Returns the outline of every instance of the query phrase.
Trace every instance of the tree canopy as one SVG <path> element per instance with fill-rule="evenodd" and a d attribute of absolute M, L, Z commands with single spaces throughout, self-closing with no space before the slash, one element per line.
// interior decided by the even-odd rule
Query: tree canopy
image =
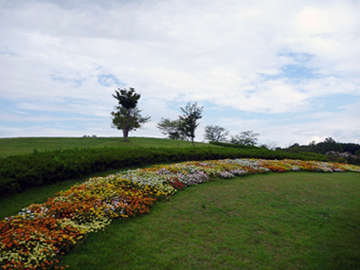
<path fill-rule="evenodd" d="M 141 95 L 136 93 L 134 88 L 130 88 L 129 90 L 123 89 L 118 89 L 118 91 L 115 90 L 115 95 L 112 96 L 118 100 L 119 105 L 115 107 L 115 111 L 111 112 L 112 118 L 112 127 L 123 131 L 123 137 L 124 141 L 128 142 L 128 135 L 130 131 L 134 131 L 150 120 L 150 116 L 143 117 L 140 113 L 141 112 L 137 107 L 138 100 L 139 100 Z"/>
<path fill-rule="evenodd" d="M 257 142 L 259 134 L 258 133 L 254 133 L 251 129 L 250 131 L 247 131 L 241 132 L 237 135 L 231 137 L 231 143 L 243 145 L 254 146 L 258 143 Z"/>
<path fill-rule="evenodd" d="M 196 102 L 192 104 L 188 102 L 185 108 L 180 107 L 181 111 L 182 109 L 183 115 L 179 116 L 179 118 L 181 122 L 181 130 L 184 134 L 187 137 L 192 141 L 193 147 L 194 145 L 195 131 L 199 124 L 197 121 L 202 118 L 202 115 L 203 107 L 198 107 L 197 102 Z"/>
<path fill-rule="evenodd" d="M 162 118 L 160 122 L 157 124 L 157 128 L 160 129 L 161 133 L 168 136 L 169 139 L 179 140 L 183 140 L 187 138 L 186 137 L 184 133 L 182 132 L 181 127 L 181 123 L 180 119 L 174 120 L 167 118 L 166 119 Z"/>
<path fill-rule="evenodd" d="M 198 107 L 196 102 L 192 104 L 188 102 L 185 108 L 180 108 L 183 113 L 177 120 L 166 119 L 162 118 L 160 122 L 158 123 L 157 127 L 163 134 L 168 136 L 168 138 L 173 139 L 178 139 L 183 140 L 188 138 L 192 141 L 192 145 L 195 146 L 194 141 L 195 135 L 195 131 L 199 124 L 197 121 L 202 118 L 203 107 Z"/>
<path fill-rule="evenodd" d="M 141 95 L 136 93 L 134 88 L 129 88 L 129 90 L 123 89 L 118 88 L 118 90 L 115 90 L 115 96 L 113 93 L 113 97 L 118 100 L 119 104 L 127 110 L 132 109 L 136 107 L 139 99 L 140 99 Z"/>
<path fill-rule="evenodd" d="M 227 137 L 229 133 L 225 128 L 218 126 L 209 125 L 205 127 L 205 132 L 204 136 L 206 140 L 214 142 L 223 142 L 227 141 L 226 135 Z"/>

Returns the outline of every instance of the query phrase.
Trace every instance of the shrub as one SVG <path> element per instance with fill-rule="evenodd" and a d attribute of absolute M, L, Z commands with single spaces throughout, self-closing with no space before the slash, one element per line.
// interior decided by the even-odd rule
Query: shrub
<path fill-rule="evenodd" d="M 108 169 L 120 169 L 133 166 L 142 166 L 148 164 L 176 162 L 184 161 L 207 160 L 231 158 L 293 159 L 327 161 L 326 156 L 317 154 L 303 153 L 298 154 L 285 152 L 268 150 L 263 148 L 235 148 L 231 147 L 217 148 L 197 148 L 191 147 L 188 148 L 96 148 L 61 150 L 41 152 L 34 152 L 31 154 L 6 157 L 0 159 L 0 195 L 17 193 L 34 186 L 40 186 L 83 176 Z"/>

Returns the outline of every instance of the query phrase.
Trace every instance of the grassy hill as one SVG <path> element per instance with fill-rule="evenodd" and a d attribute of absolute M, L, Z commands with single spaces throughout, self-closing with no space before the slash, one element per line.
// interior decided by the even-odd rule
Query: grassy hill
<path fill-rule="evenodd" d="M 48 150 L 49 151 L 61 149 L 84 148 L 116 147 L 160 147 L 179 148 L 192 147 L 191 141 L 180 141 L 167 139 L 136 137 L 129 137 L 130 143 L 124 142 L 121 137 L 101 137 L 93 138 L 85 137 L 87 138 L 71 137 L 29 137 L 27 138 L 4 138 L 0 139 L 0 157 L 5 157 L 13 155 L 26 154 L 31 153 L 35 150 L 40 151 Z M 219 147 L 206 143 L 195 142 L 195 147 Z"/>
<path fill-rule="evenodd" d="M 0 139 L 0 160 L 0 195 L 17 193 L 34 186 L 46 185 L 111 169 L 122 169 L 127 167 L 140 166 L 159 163 L 165 163 L 195 160 L 234 158 L 292 159 L 328 161 L 325 156 L 312 154 L 311 155 L 290 153 L 268 150 L 263 148 L 243 149 L 228 147 L 223 147 L 205 143 L 196 143 L 196 147 L 193 147 L 191 142 L 151 138 L 130 138 L 131 142 L 124 142 L 119 138 L 92 138 L 26 138 Z"/>
<path fill-rule="evenodd" d="M 115 220 L 102 232 L 88 235 L 84 243 L 67 252 L 66 256 L 60 256 L 60 266 L 70 265 L 70 269 L 234 269 L 310 269 L 314 270 L 341 269 L 357 269 L 360 261 L 359 236 L 359 219 L 358 210 L 360 205 L 358 173 L 324 173 L 299 172 L 278 174 L 253 175 L 225 180 L 217 180 L 185 189 L 169 199 L 158 203 L 152 208 L 150 214 L 127 221 Z M 38 187 L 7 199 L 0 198 L 0 211 L 13 208 L 10 212 L 4 213 L 1 218 L 14 214 L 31 203 L 41 203 L 58 191 L 69 188 L 72 184 L 59 183 L 51 187 Z"/>
<path fill-rule="evenodd" d="M 129 221 L 115 220 L 102 232 L 88 235 L 84 243 L 71 250 L 66 250 L 67 256 L 61 257 L 60 266 L 70 265 L 70 269 L 252 269 L 357 269 L 360 261 L 359 236 L 359 217 L 357 213 L 360 205 L 358 173 L 326 173 L 294 172 L 281 174 L 253 175 L 225 180 L 216 179 L 203 185 L 193 186 L 157 204 L 149 215 Z M 130 138 L 131 143 L 122 142 L 121 138 L 15 138 L 13 139 L 0 139 L 0 156 L 8 156 L 50 150 L 79 148 L 75 150 L 37 153 L 6 158 L 2 163 L 5 173 L 13 166 L 19 180 L 24 181 L 28 172 L 34 172 L 25 181 L 40 179 L 44 169 L 44 182 L 46 174 L 54 177 L 56 167 L 63 172 L 70 167 L 83 171 L 109 158 L 123 157 L 130 153 L 139 164 L 148 164 L 147 157 L 166 157 L 171 151 L 177 160 L 177 155 L 192 154 L 197 158 L 208 152 L 244 155 L 260 155 L 262 159 L 268 155 L 282 153 L 260 149 L 238 149 L 197 142 L 195 149 L 191 146 L 191 142 L 149 138 Z M 63 179 L 50 185 L 31 187 L 23 192 L 6 196 L 0 196 L 0 219 L 16 214 L 24 207 L 32 203 L 42 203 L 58 191 L 65 190 L 85 180 L 83 173 L 74 179 Z M 103 176 L 117 172 L 114 168 L 101 173 L 94 173 L 90 176 Z M 18 167 L 24 159 L 24 168 Z M 7 165 L 5 160 L 14 160 Z M 111 148 L 95 149 L 103 147 Z M 6 185 L 13 183 L 8 181 Z"/>
<path fill-rule="evenodd" d="M 154 206 L 150 214 L 127 222 L 114 222 L 103 232 L 90 235 L 83 244 L 62 259 L 62 266 L 70 265 L 70 269 L 80 270 L 101 269 L 251 269 L 306 269 L 317 270 L 340 269 L 359 269 L 360 251 L 358 240 L 360 235 L 358 210 L 360 205 L 359 192 L 359 176 L 355 173 L 320 174 L 307 172 L 300 173 L 257 175 L 223 181 L 216 181 L 186 189 L 167 201 Z"/>

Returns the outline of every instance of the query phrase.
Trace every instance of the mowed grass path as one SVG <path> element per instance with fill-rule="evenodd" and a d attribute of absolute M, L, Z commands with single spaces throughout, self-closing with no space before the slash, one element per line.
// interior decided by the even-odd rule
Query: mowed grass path
<path fill-rule="evenodd" d="M 188 188 L 165 201 L 155 204 L 150 214 L 124 222 L 116 220 L 102 232 L 89 235 L 86 241 L 61 259 L 61 265 L 70 265 L 70 269 L 213 269 L 360 269 L 360 195 L 360 173 L 323 173 L 293 172 L 280 174 L 255 175 L 227 180 L 220 180 Z"/>
<path fill-rule="evenodd" d="M 124 142 L 122 137 L 103 137 L 93 138 L 57 137 L 32 137 L 28 137 L 26 138 L 0 138 L 0 157 L 4 157 L 12 155 L 26 154 L 31 153 L 36 149 L 38 151 L 49 151 L 62 149 L 85 148 L 114 147 L 188 147 L 192 147 L 191 141 L 183 141 L 155 138 L 129 137 L 130 143 Z M 206 143 L 195 142 L 196 147 L 219 147 Z"/>

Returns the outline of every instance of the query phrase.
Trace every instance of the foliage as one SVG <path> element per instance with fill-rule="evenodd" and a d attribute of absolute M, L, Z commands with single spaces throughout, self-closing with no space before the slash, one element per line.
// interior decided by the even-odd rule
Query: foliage
<path fill-rule="evenodd" d="M 225 128 L 218 126 L 209 125 L 205 127 L 205 133 L 204 135 L 205 139 L 211 142 L 223 142 L 227 141 L 227 137 L 229 133 Z"/>
<path fill-rule="evenodd" d="M 48 199 L 44 204 L 38 205 L 34 204 L 24 209 L 16 215 L 5 219 L 0 224 L 1 255 L 0 264 L 3 269 L 33 269 L 44 268 L 57 263 L 57 254 L 63 254 L 87 234 L 101 230 L 110 223 L 113 218 L 127 218 L 144 214 L 149 212 L 149 208 L 157 199 L 168 194 L 151 186 L 145 186 L 134 183 L 127 179 L 111 175 L 106 178 L 92 178 L 80 185 L 75 185 L 69 190 L 60 192 L 54 197 Z"/>
<path fill-rule="evenodd" d="M 92 148 L 103 148 L 105 147 L 110 148 L 114 147 L 119 148 L 136 148 L 140 147 L 153 148 L 180 148 L 189 147 L 193 144 L 189 141 L 171 140 L 159 138 L 141 137 L 129 137 L 131 144 L 125 143 L 119 143 L 119 137 L 101 137 L 93 138 L 89 137 L 85 138 L 75 137 L 26 137 L 24 138 L 0 138 L 0 158 L 16 155 L 30 154 L 36 152 L 43 152 L 47 151 L 75 149 Z M 203 142 L 196 142 L 196 146 L 201 147 L 219 147 Z"/>
<path fill-rule="evenodd" d="M 185 187 L 196 185 L 221 177 L 228 178 L 256 173 L 295 171 L 341 172 L 346 171 L 360 172 L 360 167 L 349 165 L 324 162 L 293 160 L 236 159 L 226 159 L 224 160 L 213 160 L 186 162 L 168 165 L 158 165 L 151 168 L 134 170 L 105 177 L 90 178 L 88 181 L 61 192 L 50 198 L 44 204 L 34 204 L 24 209 L 16 215 L 6 218 L 0 222 L 0 266 L 4 269 L 47 269 L 57 264 L 58 254 L 63 254 L 80 241 L 88 234 L 102 230 L 115 218 L 126 220 L 132 217 L 139 216 L 150 212 L 150 207 L 155 201 L 167 198 Z"/>
<path fill-rule="evenodd" d="M 166 119 L 162 118 L 160 122 L 159 122 L 157 126 L 163 135 L 167 135 L 169 139 L 183 140 L 187 139 L 187 138 L 191 140 L 193 146 L 195 146 L 194 140 L 195 136 L 195 131 L 199 124 L 197 121 L 202 118 L 202 113 L 203 107 L 198 107 L 196 103 L 192 104 L 188 103 L 185 108 L 180 108 L 184 114 L 179 116 L 177 120 Z"/>
<path fill-rule="evenodd" d="M 333 156 L 334 161 L 344 161 L 348 162 L 352 164 L 360 164 L 360 159 L 356 158 L 357 151 L 360 151 L 360 145 L 352 143 L 344 143 L 336 142 L 333 138 L 329 137 L 322 142 L 316 143 L 313 141 L 308 144 L 310 145 L 299 145 L 297 142 L 287 148 L 282 149 L 282 150 L 295 153 L 308 152 L 323 154 L 331 155 L 333 153 L 338 153 L 338 155 Z"/>
<path fill-rule="evenodd" d="M 181 123 L 180 119 L 176 120 L 172 120 L 168 118 L 164 119 L 163 117 L 160 122 L 157 124 L 157 128 L 161 131 L 162 134 L 167 135 L 169 139 L 180 140 L 184 140 L 187 138 L 181 129 Z"/>
<path fill-rule="evenodd" d="M 140 113 L 141 112 L 139 109 L 135 108 L 128 110 L 123 107 L 118 106 L 116 112 L 111 112 L 112 118 L 112 127 L 125 132 L 124 139 L 126 142 L 128 139 L 128 133 L 131 131 L 135 131 L 150 120 L 150 116 L 144 117 L 142 117 Z"/>
<path fill-rule="evenodd" d="M 254 132 L 250 130 L 251 131 L 246 131 L 242 132 L 237 135 L 231 137 L 231 141 L 230 142 L 234 144 L 246 145 L 255 146 L 257 143 L 258 138 L 259 134 Z"/>
<path fill-rule="evenodd" d="M 43 152 L 35 152 L 31 154 L 14 156 L 0 159 L 0 195 L 12 194 L 20 192 L 31 187 L 46 185 L 65 180 L 90 174 L 112 168 L 119 169 L 134 166 L 138 166 L 163 162 L 176 162 L 190 160 L 223 159 L 224 158 L 247 158 L 284 159 L 289 158 L 294 159 L 327 161 L 326 156 L 314 154 L 302 153 L 297 154 L 280 151 L 272 151 L 260 148 L 247 149 L 249 148 L 240 148 L 230 147 L 218 148 L 212 147 L 204 148 L 141 148 L 103 148 L 59 150 Z M 227 144 L 234 146 L 234 144 Z"/>
<path fill-rule="evenodd" d="M 210 144 L 219 146 L 226 147 L 242 149 L 261 149 L 259 148 L 265 149 L 265 147 L 260 147 L 260 148 L 256 146 L 249 145 L 237 144 L 225 142 L 218 142 L 210 141 Z"/>
<path fill-rule="evenodd" d="M 265 159 L 270 159 L 274 158 L 279 159 L 291 159 L 312 160 L 325 161 L 329 161 L 328 156 L 327 156 L 320 154 L 305 152 L 295 153 L 291 153 L 286 151 L 278 150 L 270 150 L 264 147 L 260 147 L 248 145 L 243 145 L 230 143 L 218 142 L 210 142 L 210 144 L 230 148 L 242 149 L 246 149 L 254 154 L 251 156 L 260 158 L 261 157 L 254 153 L 261 153 L 262 157 Z"/>
<path fill-rule="evenodd" d="M 119 91 L 115 90 L 115 95 L 113 95 L 114 98 L 118 100 L 119 104 L 126 109 L 134 109 L 137 105 L 139 98 L 140 100 L 141 95 L 135 93 L 135 89 L 134 88 L 130 88 L 129 90 L 119 88 L 118 90 Z"/>
<path fill-rule="evenodd" d="M 275 141 L 269 141 L 265 144 L 260 145 L 260 147 L 267 148 L 265 149 L 272 150 L 276 150 L 278 147 L 278 143 Z"/>
<path fill-rule="evenodd" d="M 203 107 L 198 107 L 196 102 L 192 104 L 188 103 L 187 104 L 185 108 L 180 107 L 181 111 L 182 109 L 183 115 L 180 116 L 181 128 L 180 128 L 184 135 L 189 138 L 192 142 L 193 146 L 194 146 L 195 131 L 199 124 L 197 121 L 198 120 L 202 118 L 202 115 Z"/>
<path fill-rule="evenodd" d="M 128 90 L 119 88 L 117 92 L 115 89 L 115 95 L 112 96 L 118 100 L 119 106 L 116 107 L 116 111 L 111 112 L 112 118 L 112 127 L 123 131 L 123 135 L 124 141 L 128 141 L 128 135 L 130 131 L 135 130 L 139 128 L 144 124 L 150 120 L 150 116 L 142 117 L 140 113 L 141 111 L 136 107 L 139 99 L 141 95 L 135 93 L 135 89 L 131 88 Z"/>

